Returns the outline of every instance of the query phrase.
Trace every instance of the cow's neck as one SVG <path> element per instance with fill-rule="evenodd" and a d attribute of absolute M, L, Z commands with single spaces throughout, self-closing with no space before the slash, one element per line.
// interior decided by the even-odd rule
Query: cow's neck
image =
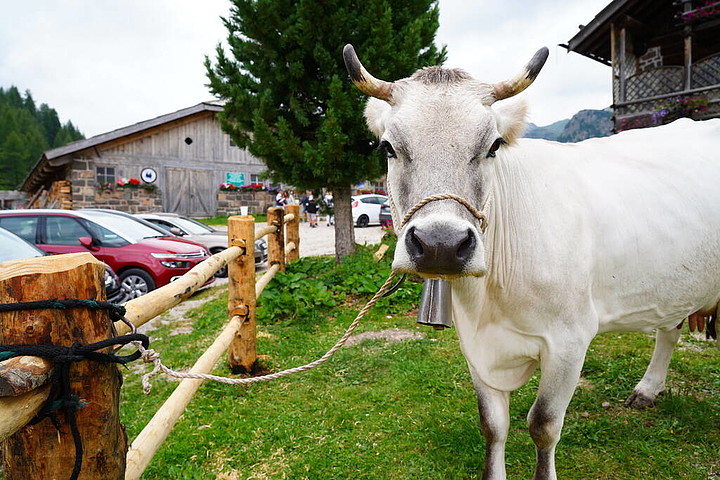
<path fill-rule="evenodd" d="M 534 198 L 532 182 L 521 161 L 510 153 L 497 157 L 490 168 L 486 170 L 486 190 L 482 199 L 483 209 L 488 219 L 488 227 L 485 238 L 486 258 L 488 265 L 488 281 L 501 288 L 508 288 L 521 273 L 518 269 L 523 268 L 535 259 L 523 259 L 523 245 L 535 229 L 535 216 L 531 214 Z"/>

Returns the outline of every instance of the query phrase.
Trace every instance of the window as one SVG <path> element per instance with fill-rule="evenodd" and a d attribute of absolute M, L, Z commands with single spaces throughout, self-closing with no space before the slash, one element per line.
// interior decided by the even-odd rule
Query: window
<path fill-rule="evenodd" d="M 10 216 L 5 216 L 0 218 L 0 227 L 7 229 L 19 237 L 33 244 L 37 243 L 36 240 L 36 230 L 38 219 L 40 217 Z"/>
<path fill-rule="evenodd" d="M 104 247 L 121 247 L 129 244 L 130 243 L 117 234 L 106 228 L 94 222 L 83 220 L 85 227 L 90 230 L 94 239 L 95 240 L 99 241 L 100 245 Z"/>
<path fill-rule="evenodd" d="M 89 232 L 74 218 L 62 216 L 46 216 L 46 239 L 45 243 L 53 245 L 79 245 L 79 237 L 90 237 Z"/>
<path fill-rule="evenodd" d="M 108 183 L 115 184 L 115 167 L 101 167 L 97 166 L 96 169 L 96 179 L 98 184 L 103 184 Z"/>
<path fill-rule="evenodd" d="M 260 175 L 252 174 L 250 176 L 250 180 L 251 184 L 259 184 L 263 183 L 262 178 L 261 180 Z"/>

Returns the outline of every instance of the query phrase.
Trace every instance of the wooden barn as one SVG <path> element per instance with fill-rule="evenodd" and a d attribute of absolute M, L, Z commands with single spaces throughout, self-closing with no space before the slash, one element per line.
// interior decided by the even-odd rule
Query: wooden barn
<path fill-rule="evenodd" d="M 244 149 L 238 148 L 222 130 L 216 116 L 223 106 L 212 103 L 202 103 L 185 109 L 44 152 L 35 166 L 23 183 L 21 189 L 29 195 L 31 207 L 77 208 L 92 207 L 108 207 L 133 213 L 145 211 L 167 211 L 193 216 L 215 216 L 219 211 L 218 198 L 224 199 L 219 184 L 228 183 L 236 186 L 261 183 L 260 175 L 265 169 L 264 164 Z"/>
<path fill-rule="evenodd" d="M 612 67 L 614 126 L 616 131 L 659 125 L 685 115 L 697 119 L 720 117 L 720 0 L 615 0 L 603 9 L 564 46 L 571 52 L 575 52 Z"/>

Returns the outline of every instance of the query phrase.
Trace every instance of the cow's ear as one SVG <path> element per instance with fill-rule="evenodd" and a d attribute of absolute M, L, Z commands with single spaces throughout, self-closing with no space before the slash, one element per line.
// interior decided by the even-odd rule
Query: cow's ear
<path fill-rule="evenodd" d="M 514 101 L 499 103 L 493 107 L 496 117 L 497 128 L 502 138 L 509 144 L 514 143 L 516 139 L 522 136 L 527 126 L 527 104 L 522 98 Z"/>
<path fill-rule="evenodd" d="M 382 137 L 385 130 L 385 126 L 387 117 L 390 113 L 391 108 L 389 104 L 384 101 L 374 98 L 370 98 L 365 109 L 365 116 L 368 127 L 372 133 L 374 133 L 378 138 Z"/>

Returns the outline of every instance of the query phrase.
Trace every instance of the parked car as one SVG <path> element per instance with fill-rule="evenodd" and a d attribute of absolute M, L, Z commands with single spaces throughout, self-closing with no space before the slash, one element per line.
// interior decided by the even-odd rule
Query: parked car
<path fill-rule="evenodd" d="M 354 224 L 358 227 L 366 227 L 371 224 L 380 224 L 380 217 L 379 219 L 381 205 L 389 200 L 387 196 L 376 194 L 363 194 L 350 197 L 352 200 L 352 214 Z"/>
<path fill-rule="evenodd" d="M 381 226 L 385 228 L 389 228 L 393 226 L 390 205 L 389 200 L 382 204 L 380 208 L 379 219 Z"/>
<path fill-rule="evenodd" d="M 33 244 L 5 229 L 0 226 L 0 245 L 4 246 L 0 250 L 0 263 L 12 260 L 19 260 L 48 255 L 44 251 L 38 248 Z M 107 264 L 104 264 L 105 269 L 104 282 L 107 301 L 114 303 L 122 303 L 128 299 L 127 291 L 122 288 L 119 278 Z"/>
<path fill-rule="evenodd" d="M 43 209 L 0 211 L 0 226 L 33 243 L 46 253 L 53 254 L 80 252 L 88 252 L 107 264 L 117 273 L 123 286 L 129 289 L 131 298 L 145 294 L 178 278 L 209 256 L 209 252 L 201 245 L 175 237 L 170 237 L 162 230 L 122 216 L 100 211 L 83 210 L 79 211 Z"/>
<path fill-rule="evenodd" d="M 135 214 L 135 216 L 161 227 L 175 234 L 199 243 L 205 246 L 213 254 L 217 253 L 227 248 L 228 242 L 228 237 L 226 232 L 220 231 L 191 218 L 172 213 L 166 213 L 143 213 Z M 254 244 L 255 265 L 257 266 L 267 261 L 267 243 L 265 239 L 257 239 Z M 215 275 L 219 277 L 227 277 L 227 267 L 224 267 Z"/>

